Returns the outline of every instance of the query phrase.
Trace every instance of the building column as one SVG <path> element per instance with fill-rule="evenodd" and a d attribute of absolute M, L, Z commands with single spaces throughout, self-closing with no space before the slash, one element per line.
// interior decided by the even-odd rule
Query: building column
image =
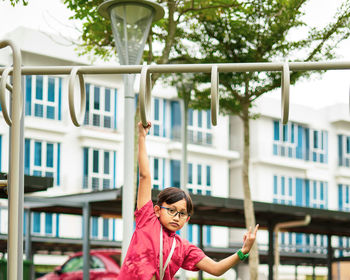
<path fill-rule="evenodd" d="M 26 226 L 25 245 L 25 251 L 26 261 L 32 262 L 31 263 L 29 268 L 29 272 L 31 276 L 30 279 L 35 279 L 34 261 L 33 260 L 32 248 L 31 229 L 32 231 L 31 211 L 32 210 L 28 209 L 25 214 L 26 216 Z"/>

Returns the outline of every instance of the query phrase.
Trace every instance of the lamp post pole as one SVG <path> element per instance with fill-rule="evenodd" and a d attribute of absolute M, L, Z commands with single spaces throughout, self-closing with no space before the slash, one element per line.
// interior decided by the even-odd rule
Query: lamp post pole
<path fill-rule="evenodd" d="M 135 65 L 140 64 L 145 44 L 152 22 L 163 18 L 164 14 L 164 9 L 158 4 L 148 0 L 106 0 L 98 8 L 99 13 L 103 16 L 110 19 L 115 40 L 118 56 L 121 64 L 126 65 Z M 124 180 L 122 195 L 123 234 L 122 247 L 122 261 L 124 261 L 133 231 L 133 217 L 135 202 L 134 175 L 134 135 L 135 95 L 133 90 L 134 76 L 126 74 L 123 76 L 124 86 Z"/>

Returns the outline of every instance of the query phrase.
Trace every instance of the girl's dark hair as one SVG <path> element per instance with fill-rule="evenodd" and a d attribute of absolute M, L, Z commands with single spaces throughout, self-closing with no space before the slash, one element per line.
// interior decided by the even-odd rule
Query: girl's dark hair
<path fill-rule="evenodd" d="M 158 199 L 156 205 L 161 206 L 162 206 L 163 201 L 164 202 L 168 204 L 172 204 L 183 199 L 187 200 L 186 201 L 188 214 L 192 215 L 193 213 L 193 205 L 192 200 L 189 194 L 186 192 L 178 188 L 174 187 L 168 187 L 161 191 L 158 195 Z"/>

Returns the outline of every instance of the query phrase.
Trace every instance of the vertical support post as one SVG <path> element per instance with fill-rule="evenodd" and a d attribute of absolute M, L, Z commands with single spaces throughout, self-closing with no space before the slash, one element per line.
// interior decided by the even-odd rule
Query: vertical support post
<path fill-rule="evenodd" d="M 122 191 L 122 205 L 123 227 L 122 254 L 122 262 L 124 261 L 133 232 L 133 218 L 135 202 L 134 173 L 134 125 L 135 103 L 133 87 L 134 79 L 134 75 L 125 74 L 123 77 L 125 90 L 124 103 L 124 185 Z"/>
<path fill-rule="evenodd" d="M 89 280 L 89 275 L 90 263 L 89 258 L 90 260 L 90 204 L 91 203 L 87 202 L 83 204 L 83 226 L 84 224 L 83 233 L 83 279 L 85 280 Z"/>
<path fill-rule="evenodd" d="M 333 255 L 332 242 L 331 244 L 332 239 L 332 235 L 328 234 L 330 235 L 327 235 L 327 259 L 328 275 L 327 279 L 330 280 L 332 280 L 332 265 Z"/>
<path fill-rule="evenodd" d="M 187 182 L 188 174 L 187 169 L 188 164 L 187 155 L 187 145 L 188 139 L 187 135 L 188 135 L 187 131 L 188 115 L 188 106 L 189 100 L 185 97 L 184 97 L 181 102 L 182 104 L 181 108 L 182 112 L 182 131 L 181 135 L 182 141 L 182 153 L 181 170 L 180 175 L 181 173 L 181 188 L 185 191 L 187 191 Z M 181 236 L 183 239 L 187 239 L 187 225 L 186 223 L 180 232 Z M 186 274 L 185 270 L 181 270 L 180 276 L 180 280 L 185 280 L 186 278 Z"/>
<path fill-rule="evenodd" d="M 274 264 L 274 226 L 272 222 L 270 221 L 269 220 L 268 227 L 268 258 L 269 274 L 268 278 L 269 280 L 273 280 L 274 278 L 274 270 L 273 272 Z"/>
<path fill-rule="evenodd" d="M 9 168 L 8 187 L 9 191 L 8 200 L 8 225 L 8 260 L 7 279 L 13 280 L 18 279 L 22 279 L 23 271 L 23 193 L 22 196 L 24 181 L 23 172 L 24 166 L 23 159 L 21 162 L 21 143 L 23 143 L 23 134 L 21 134 L 21 120 L 23 112 L 23 100 L 21 88 L 21 54 L 20 49 L 15 46 L 12 42 L 8 40 L 0 41 L 0 49 L 9 46 L 12 48 L 13 56 L 13 68 L 12 72 L 13 78 L 13 83 L 11 103 L 11 113 L 12 125 L 10 128 L 10 137 L 9 141 L 10 145 L 9 160 Z"/>
<path fill-rule="evenodd" d="M 201 223 L 199 226 L 199 247 L 202 251 L 204 247 L 203 244 L 203 226 Z M 202 280 L 204 279 L 203 276 L 203 271 L 201 270 L 197 273 L 199 273 L 198 278 L 198 280 Z"/>
<path fill-rule="evenodd" d="M 30 279 L 34 279 L 34 268 L 32 250 L 32 245 L 31 232 L 32 228 L 31 223 L 32 225 L 31 216 L 31 210 L 29 209 L 28 208 L 25 214 L 26 216 L 26 227 L 25 246 L 25 250 L 26 260 L 31 262 L 29 272 L 31 276 Z"/>
<path fill-rule="evenodd" d="M 295 265 L 295 280 L 299 279 L 298 278 L 298 265 Z"/>
<path fill-rule="evenodd" d="M 313 265 L 312 268 L 313 266 L 313 270 L 312 279 L 315 280 L 316 280 L 315 267 L 314 263 Z"/>

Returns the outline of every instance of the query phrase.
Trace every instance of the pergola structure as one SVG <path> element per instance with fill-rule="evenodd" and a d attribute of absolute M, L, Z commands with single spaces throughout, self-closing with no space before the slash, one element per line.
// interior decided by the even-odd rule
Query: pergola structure
<path fill-rule="evenodd" d="M 327 248 L 321 248 L 319 252 L 312 252 L 307 248 L 301 248 L 291 252 L 280 252 L 280 264 L 299 266 L 319 266 L 328 267 L 328 279 L 332 279 L 332 262 L 346 259 L 346 257 L 335 257 L 331 242 L 332 236 L 345 236 L 350 237 L 350 213 L 340 211 L 283 205 L 261 202 L 254 202 L 256 220 L 260 225 L 260 230 L 268 230 L 268 239 L 267 250 L 260 250 L 260 263 L 269 265 L 269 280 L 273 280 L 274 252 L 274 227 L 277 223 L 302 219 L 307 215 L 311 215 L 311 223 L 305 227 L 298 227 L 287 229 L 291 232 L 328 235 L 328 241 Z M 29 219 L 31 211 L 38 211 L 82 215 L 84 220 L 84 229 L 83 240 L 76 240 L 57 238 L 34 237 L 30 235 L 31 229 L 27 227 L 26 236 L 26 252 L 27 258 L 31 258 L 33 253 L 41 252 L 45 247 L 48 252 L 54 251 L 63 253 L 82 250 L 87 253 L 91 246 L 95 248 L 102 247 L 120 247 L 120 242 L 89 240 L 90 232 L 89 221 L 91 216 L 121 217 L 122 207 L 122 189 L 117 189 L 51 197 L 25 196 L 24 202 Z M 191 194 L 194 203 L 195 213 L 191 218 L 190 223 L 199 225 L 200 235 L 199 245 L 205 252 L 209 256 L 216 259 L 221 259 L 235 252 L 242 244 L 230 244 L 230 248 L 223 248 L 203 247 L 203 225 L 223 226 L 233 228 L 245 228 L 243 200 L 238 199 L 196 195 Z M 5 251 L 4 238 L 0 236 L 0 250 Z M 159 191 L 153 190 L 152 199 L 155 203 Z M 27 225 L 32 224 L 28 221 Z"/>

